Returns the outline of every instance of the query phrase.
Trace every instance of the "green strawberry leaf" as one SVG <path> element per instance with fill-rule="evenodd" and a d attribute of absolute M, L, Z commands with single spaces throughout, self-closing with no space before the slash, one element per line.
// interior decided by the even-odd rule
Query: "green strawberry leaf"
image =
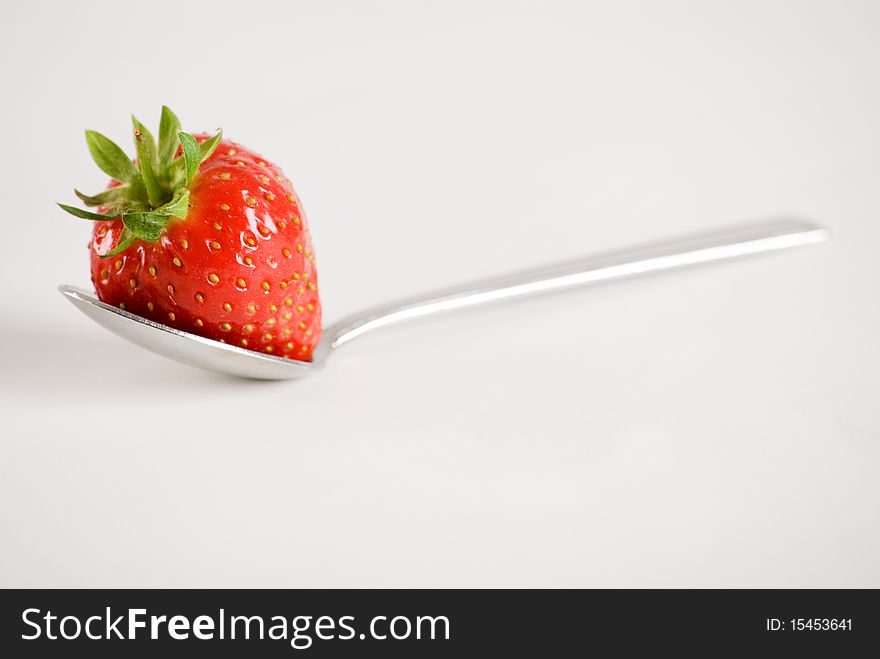
<path fill-rule="evenodd" d="M 187 187 L 191 183 L 197 172 L 202 159 L 199 145 L 193 136 L 182 131 L 178 133 L 179 141 L 183 148 L 183 152 L 186 168 L 186 176 L 185 178 Z"/>
<path fill-rule="evenodd" d="M 178 197 L 174 200 L 156 210 L 156 214 L 163 215 L 167 217 L 175 217 L 181 219 L 185 219 L 188 212 L 189 192 L 185 191 Z"/>
<path fill-rule="evenodd" d="M 165 171 L 169 168 L 177 150 L 178 144 L 178 133 L 181 129 L 181 125 L 179 119 L 168 107 L 163 105 L 160 123 L 159 133 L 158 156 L 159 165 L 161 170 Z"/>
<path fill-rule="evenodd" d="M 157 179 L 155 169 L 157 161 L 155 141 L 151 134 L 136 118 L 132 117 L 134 129 L 134 139 L 138 160 L 146 191 L 147 197 L 151 206 L 158 207 L 165 201 L 165 192 Z"/>
<path fill-rule="evenodd" d="M 169 220 L 168 216 L 153 212 L 144 212 L 142 213 L 131 213 L 123 216 L 122 220 L 126 230 L 130 232 L 135 238 L 151 242 L 158 241 L 162 234 Z"/>
<path fill-rule="evenodd" d="M 222 130 L 218 129 L 217 134 L 211 138 L 203 142 L 199 145 L 201 154 L 199 162 L 203 162 L 212 155 L 222 139 Z"/>
<path fill-rule="evenodd" d="M 76 217 L 83 219 L 93 220 L 97 221 L 117 219 L 114 217 L 92 212 L 81 209 L 71 206 L 59 203 L 57 203 L 58 206 L 67 212 Z"/>
<path fill-rule="evenodd" d="M 122 182 L 130 182 L 139 176 L 137 168 L 121 148 L 108 138 L 93 130 L 85 130 L 87 143 L 91 156 L 100 169 L 113 178 Z"/>
<path fill-rule="evenodd" d="M 77 190 L 74 190 L 75 194 L 88 206 L 94 206 L 113 205 L 117 203 L 128 196 L 130 190 L 125 186 L 118 187 L 109 189 L 92 196 L 86 195 Z"/>

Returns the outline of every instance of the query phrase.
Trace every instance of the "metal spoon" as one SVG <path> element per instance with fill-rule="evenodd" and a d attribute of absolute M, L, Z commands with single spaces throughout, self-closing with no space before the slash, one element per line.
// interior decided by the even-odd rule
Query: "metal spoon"
<path fill-rule="evenodd" d="M 588 257 L 580 260 L 477 282 L 364 310 L 326 328 L 310 363 L 271 356 L 200 337 L 127 312 L 104 303 L 86 291 L 62 284 L 59 289 L 77 308 L 110 331 L 149 350 L 193 366 L 246 378 L 274 380 L 303 378 L 322 367 L 335 349 L 365 333 L 408 320 L 477 305 L 563 290 L 585 285 L 641 275 L 821 242 L 828 238 L 827 230 L 808 221 L 785 219 L 735 227 Z"/>

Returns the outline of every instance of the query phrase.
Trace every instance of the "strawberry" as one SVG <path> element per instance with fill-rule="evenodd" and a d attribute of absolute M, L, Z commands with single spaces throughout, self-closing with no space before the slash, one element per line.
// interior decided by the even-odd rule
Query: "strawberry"
<path fill-rule="evenodd" d="M 94 197 L 74 191 L 86 205 L 96 207 L 97 213 L 58 204 L 74 216 L 95 221 L 90 249 L 92 282 L 101 301 L 171 327 L 229 344 L 282 357 L 309 361 L 321 334 L 321 315 L 314 255 L 305 215 L 292 184 L 277 167 L 239 144 L 222 139 L 222 134 L 193 136 L 180 130 L 180 121 L 167 107 L 163 107 L 158 144 L 137 119 L 133 120 L 137 159 L 132 162 L 116 144 L 97 132 L 86 131 L 87 145 L 97 165 L 112 178 L 109 188 Z"/>

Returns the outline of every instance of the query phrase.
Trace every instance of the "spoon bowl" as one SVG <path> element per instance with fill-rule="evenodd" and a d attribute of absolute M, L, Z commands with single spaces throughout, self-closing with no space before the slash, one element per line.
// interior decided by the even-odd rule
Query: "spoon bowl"
<path fill-rule="evenodd" d="M 295 379 L 308 376 L 323 366 L 328 352 L 321 344 L 315 349 L 312 362 L 295 361 L 245 349 L 189 333 L 128 312 L 104 303 L 83 289 L 68 285 L 61 285 L 58 290 L 82 312 L 107 329 L 121 337 L 153 352 L 189 365 L 245 378 L 274 380 L 283 379 Z"/>

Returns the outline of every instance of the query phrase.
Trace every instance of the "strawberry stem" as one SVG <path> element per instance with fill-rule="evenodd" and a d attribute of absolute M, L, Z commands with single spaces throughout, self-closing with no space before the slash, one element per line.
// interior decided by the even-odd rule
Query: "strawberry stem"
<path fill-rule="evenodd" d="M 222 131 L 200 144 L 190 134 L 180 131 L 180 123 L 176 115 L 163 105 L 158 148 L 152 134 L 133 116 L 136 162 L 132 162 L 120 147 L 96 131 L 86 131 L 86 138 L 90 153 L 98 166 L 116 181 L 124 183 L 96 195 L 76 194 L 86 206 L 98 207 L 99 213 L 81 210 L 75 207 L 59 204 L 62 209 L 79 218 L 92 220 L 101 219 L 120 221 L 125 225 L 116 248 L 106 256 L 114 255 L 127 248 L 137 240 L 157 242 L 172 218 L 185 219 L 188 210 L 189 190 L 201 164 L 209 157 L 222 139 Z"/>
<path fill-rule="evenodd" d="M 157 160 L 155 143 L 152 137 L 140 123 L 133 116 L 134 130 L 134 138 L 139 168 L 143 177 L 147 195 L 150 206 L 154 208 L 161 205 L 166 201 L 165 197 L 166 192 L 157 180 L 154 170 L 154 164 Z"/>

